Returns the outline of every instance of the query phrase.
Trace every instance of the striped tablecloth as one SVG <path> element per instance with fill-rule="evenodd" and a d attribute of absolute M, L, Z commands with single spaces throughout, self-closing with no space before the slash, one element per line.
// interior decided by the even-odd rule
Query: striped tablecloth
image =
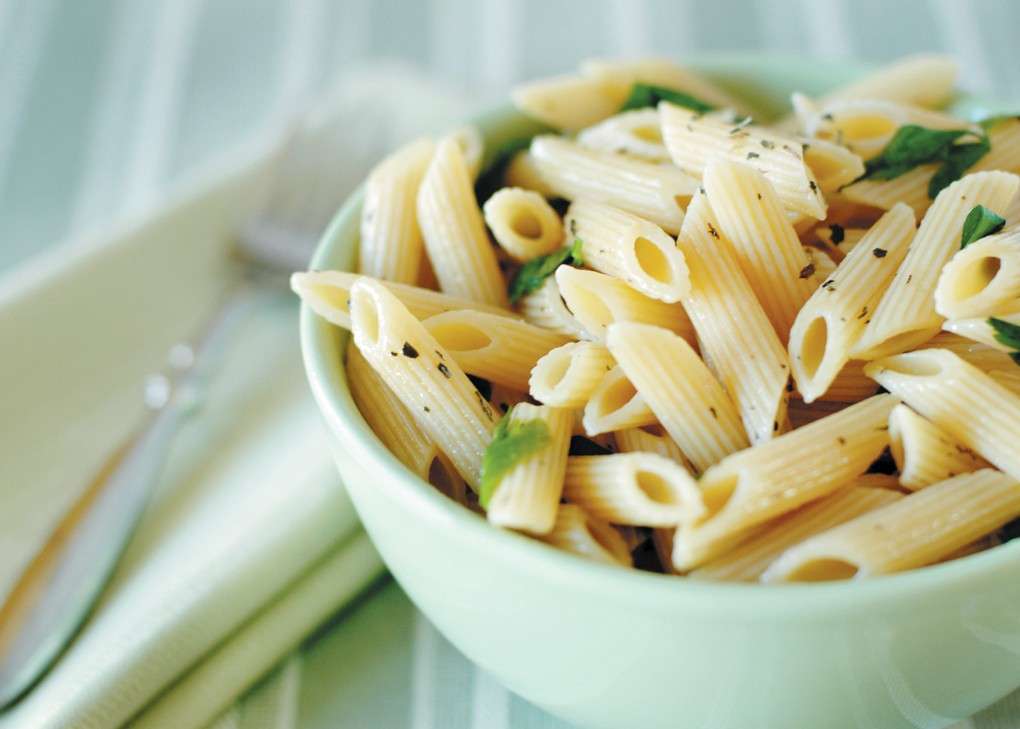
<path fill-rule="evenodd" d="M 594 55 L 681 54 L 736 50 L 880 61 L 923 50 L 951 52 L 961 61 L 964 85 L 1003 99 L 1020 100 L 1020 57 L 1016 49 L 1020 4 L 1009 0 L 575 0 L 0 0 L 0 272 L 8 272 L 59 241 L 105 226 L 152 203 L 181 175 L 240 141 L 271 126 L 353 69 L 399 62 L 440 82 L 455 94 L 483 105 L 502 98 L 512 82 L 571 68 L 580 59 Z M 547 729 L 566 726 L 510 694 L 464 659 L 414 609 L 396 585 L 389 581 L 337 616 L 214 724 L 218 727 L 265 727 L 423 729 Z M 1020 694 L 960 725 L 975 729 L 1020 728 Z"/>

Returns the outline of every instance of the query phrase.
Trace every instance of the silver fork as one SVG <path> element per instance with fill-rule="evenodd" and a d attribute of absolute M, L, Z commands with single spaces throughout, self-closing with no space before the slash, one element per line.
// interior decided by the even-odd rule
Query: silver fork
<path fill-rule="evenodd" d="M 0 610 L 0 710 L 23 696 L 54 662 L 82 625 L 106 585 L 141 516 L 177 432 L 190 415 L 200 408 L 207 382 L 219 367 L 224 352 L 252 305 L 268 294 L 280 295 L 285 289 L 286 274 L 306 267 L 317 239 L 353 183 L 365 170 L 352 169 L 350 147 L 340 143 L 350 139 L 349 123 L 341 126 L 309 114 L 292 128 L 274 161 L 268 196 L 259 213 L 240 226 L 234 252 L 242 269 L 241 282 L 228 293 L 218 311 L 195 344 L 179 343 L 170 348 L 167 369 L 146 379 L 144 390 L 147 418 L 134 437 L 113 453 L 19 578 Z M 355 157 L 363 168 L 379 150 L 386 128 L 371 129 Z"/>

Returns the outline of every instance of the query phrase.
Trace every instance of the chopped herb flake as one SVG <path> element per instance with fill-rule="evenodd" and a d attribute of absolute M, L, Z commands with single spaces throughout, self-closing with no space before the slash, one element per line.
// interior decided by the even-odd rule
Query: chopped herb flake
<path fill-rule="evenodd" d="M 845 230 L 841 225 L 835 224 L 830 225 L 830 239 L 833 244 L 837 245 L 844 241 L 845 237 Z"/>
<path fill-rule="evenodd" d="M 892 180 L 923 164 L 941 163 L 928 184 L 928 197 L 934 199 L 941 190 L 962 176 L 964 172 L 989 151 L 990 143 L 987 137 L 967 129 L 953 130 L 936 130 L 909 123 L 899 128 L 891 140 L 877 157 L 867 161 L 865 172 L 855 182 L 868 179 L 883 180 Z M 972 142 L 958 143 L 959 139 L 968 137 L 977 139 Z"/>
<path fill-rule="evenodd" d="M 873 255 L 877 258 L 884 258 L 887 254 L 887 250 L 877 247 L 872 250 Z"/>
<path fill-rule="evenodd" d="M 409 358 L 417 358 L 419 355 L 418 351 L 408 342 L 404 342 L 402 347 L 402 351 L 403 355 Z"/>
<path fill-rule="evenodd" d="M 438 363 L 438 370 L 443 374 L 445 378 L 450 379 L 451 375 L 448 367 L 443 363 Z"/>
<path fill-rule="evenodd" d="M 800 270 L 799 278 L 803 279 L 810 278 L 815 272 L 816 268 L 814 263 L 810 263 Z"/>
<path fill-rule="evenodd" d="M 695 97 L 677 90 L 662 86 L 635 82 L 631 88 L 630 94 L 620 109 L 621 112 L 631 110 L 657 106 L 660 101 L 667 101 L 673 104 L 701 113 L 712 111 L 714 107 Z"/>
<path fill-rule="evenodd" d="M 575 266 L 579 266 L 583 264 L 582 253 L 583 242 L 575 237 L 573 244 L 545 256 L 540 256 L 525 263 L 512 280 L 509 289 L 509 296 L 511 303 L 515 303 L 524 296 L 540 288 L 544 282 L 561 264 L 568 263 Z"/>
<path fill-rule="evenodd" d="M 1005 225 L 1006 220 L 982 205 L 974 206 L 966 217 L 962 228 L 961 249 L 982 238 L 1000 231 Z"/>
<path fill-rule="evenodd" d="M 501 480 L 513 467 L 533 456 L 548 444 L 550 437 L 549 428 L 545 422 L 537 419 L 522 421 L 513 420 L 513 408 L 507 414 L 503 416 L 493 431 L 493 436 L 483 456 L 479 494 L 480 502 L 483 507 L 487 507 Z"/>

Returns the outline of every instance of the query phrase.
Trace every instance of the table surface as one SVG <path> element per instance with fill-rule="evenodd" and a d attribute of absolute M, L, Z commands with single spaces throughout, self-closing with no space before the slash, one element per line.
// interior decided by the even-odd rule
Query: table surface
<path fill-rule="evenodd" d="M 187 171 L 277 122 L 300 103 L 331 85 L 338 73 L 383 62 L 405 62 L 482 105 L 500 99 L 515 81 L 571 69 L 579 59 L 596 55 L 683 54 L 736 50 L 879 62 L 922 50 L 950 52 L 961 61 L 963 85 L 1001 99 L 1020 99 L 1020 64 L 1014 48 L 1020 5 L 1009 0 L 854 0 L 590 0 L 584 3 L 561 0 L 344 0 L 0 0 L 0 274 L 10 271 L 65 239 L 106 226 L 150 204 Z M 245 706 L 256 706 L 273 687 L 286 686 L 291 708 L 286 724 L 316 729 L 331 727 L 549 729 L 568 726 L 512 696 L 475 668 L 424 620 L 394 583 L 386 580 L 323 627 L 218 724 L 224 727 L 244 725 Z M 1016 695 L 965 724 L 984 729 L 1020 728 L 1020 699 Z"/>

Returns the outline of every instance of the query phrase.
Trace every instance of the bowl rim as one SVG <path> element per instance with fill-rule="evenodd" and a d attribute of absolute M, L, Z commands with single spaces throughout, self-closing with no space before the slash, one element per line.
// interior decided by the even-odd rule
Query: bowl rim
<path fill-rule="evenodd" d="M 405 467 L 376 437 L 349 396 L 344 368 L 335 366 L 350 335 L 315 315 L 308 305 L 302 304 L 300 314 L 301 351 L 312 392 L 332 438 L 337 440 L 364 472 L 384 476 L 373 483 L 394 509 L 409 510 L 425 530 L 441 529 L 473 550 L 541 577 L 610 599 L 633 603 L 652 601 L 663 606 L 699 606 L 712 611 L 736 609 L 745 614 L 799 616 L 890 604 L 907 596 L 922 600 L 934 592 L 981 583 L 1020 564 L 1020 540 L 947 562 L 895 574 L 876 576 L 858 581 L 775 584 L 687 580 L 668 575 L 604 565 L 557 550 L 526 536 L 492 526 L 483 518 L 446 497 Z M 346 229 L 357 229 L 355 217 L 360 214 L 364 187 L 360 187 L 346 199 L 324 234 L 311 261 L 311 270 L 326 268 L 333 259 L 354 248 L 353 236 L 343 234 Z M 720 76 L 752 68 L 798 69 L 805 65 L 806 58 L 739 53 L 699 56 L 691 64 Z M 520 115 L 506 105 L 473 117 L 470 121 L 483 129 Z M 811 62 L 812 73 L 822 73 L 837 67 L 842 74 L 863 72 L 867 67 L 862 64 Z"/>

